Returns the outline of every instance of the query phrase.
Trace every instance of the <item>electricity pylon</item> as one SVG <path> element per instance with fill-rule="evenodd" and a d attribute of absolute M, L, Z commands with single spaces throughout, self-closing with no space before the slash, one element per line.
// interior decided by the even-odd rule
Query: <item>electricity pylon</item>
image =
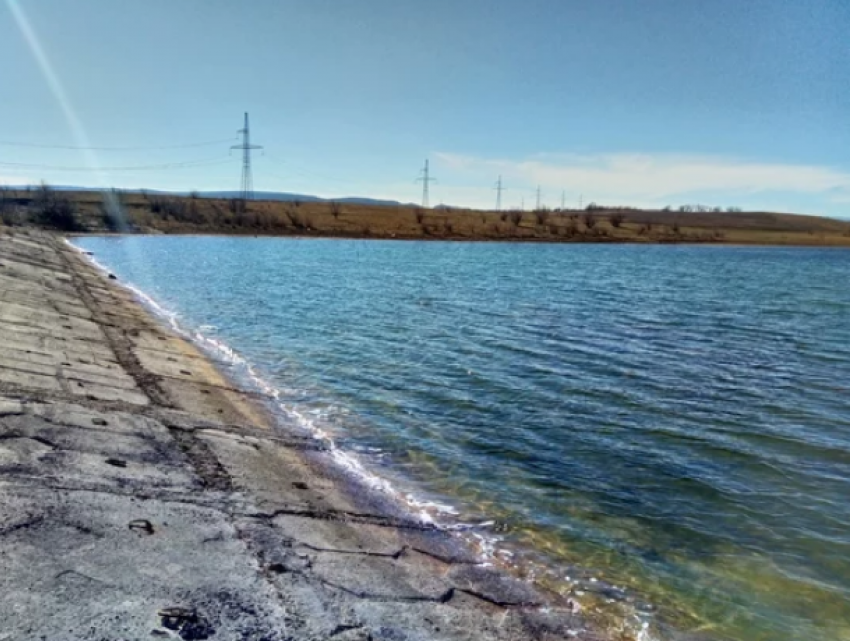
<path fill-rule="evenodd" d="M 496 211 L 500 211 L 502 203 L 502 193 L 505 189 L 502 184 L 502 176 L 500 175 L 494 189 L 497 193 L 496 204 Z"/>
<path fill-rule="evenodd" d="M 436 181 L 436 178 L 431 177 L 429 173 L 429 162 L 426 158 L 424 167 L 421 171 L 421 176 L 416 180 L 423 182 L 422 207 L 427 209 L 429 206 L 429 183 Z"/>
<path fill-rule="evenodd" d="M 230 149 L 240 149 L 243 153 L 242 174 L 240 196 L 243 202 L 253 199 L 253 188 L 251 164 L 251 151 L 255 149 L 262 149 L 262 146 L 250 144 L 249 116 L 247 111 L 244 115 L 244 127 L 237 132 L 243 135 L 241 145 L 233 145 Z"/>

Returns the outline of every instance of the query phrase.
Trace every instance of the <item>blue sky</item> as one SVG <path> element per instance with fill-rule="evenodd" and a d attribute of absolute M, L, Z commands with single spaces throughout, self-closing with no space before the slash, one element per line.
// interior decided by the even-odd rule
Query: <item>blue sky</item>
<path fill-rule="evenodd" d="M 307 192 L 328 196 L 361 195 L 417 201 L 421 188 L 413 181 L 427 156 L 437 179 L 430 201 L 490 208 L 494 203 L 493 185 L 500 173 L 506 186 L 504 205 L 533 204 L 538 184 L 547 205 L 588 203 L 651 205 L 699 203 L 850 216 L 850 4 L 847 0 L 515 0 L 350 1 L 228 0 L 0 0 L 0 184 L 44 180 L 50 183 L 174 189 L 237 189 L 240 175 L 239 155 L 228 155 L 245 110 L 250 111 L 253 138 L 266 149 L 254 158 L 254 189 Z M 59 147 L 166 147 L 171 149 L 78 150 Z"/>

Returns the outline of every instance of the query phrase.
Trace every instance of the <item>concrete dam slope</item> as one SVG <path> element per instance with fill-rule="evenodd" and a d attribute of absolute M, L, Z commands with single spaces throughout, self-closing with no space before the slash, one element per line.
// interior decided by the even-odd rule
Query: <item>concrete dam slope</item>
<path fill-rule="evenodd" d="M 332 639 L 336 641 L 464 639 L 599 639 L 572 604 L 487 566 L 452 535 L 381 504 L 336 473 L 321 442 L 281 431 L 258 395 L 237 389 L 192 345 L 148 315 L 130 293 L 100 273 L 60 237 L 32 230 L 0 234 L 0 595 L 0 640 L 260 639 L 265 640 Z"/>

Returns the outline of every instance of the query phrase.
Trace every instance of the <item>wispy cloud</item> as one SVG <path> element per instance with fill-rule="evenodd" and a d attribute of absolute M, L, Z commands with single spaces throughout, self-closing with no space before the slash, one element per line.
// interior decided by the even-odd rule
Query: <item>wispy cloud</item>
<path fill-rule="evenodd" d="M 500 173 L 506 182 L 524 190 L 539 185 L 545 190 L 580 192 L 597 201 L 626 204 L 660 203 L 670 199 L 683 199 L 690 195 L 715 195 L 719 197 L 787 194 L 832 200 L 850 198 L 850 172 L 823 166 L 757 162 L 714 156 L 663 154 L 622 153 L 599 155 L 540 155 L 519 160 L 490 159 L 439 152 L 435 158 L 442 167 L 471 179 L 493 182 Z"/>

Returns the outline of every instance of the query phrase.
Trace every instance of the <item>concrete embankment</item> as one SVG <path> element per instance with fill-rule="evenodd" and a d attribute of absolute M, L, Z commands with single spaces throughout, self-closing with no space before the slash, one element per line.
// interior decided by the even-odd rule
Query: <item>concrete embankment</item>
<path fill-rule="evenodd" d="M 59 639 L 304 639 L 367 640 L 594 638 L 568 604 L 485 566 L 449 534 L 389 510 L 368 509 L 369 501 L 339 482 L 319 442 L 283 433 L 253 395 L 235 388 L 194 347 L 151 318 L 126 291 L 104 277 L 58 237 L 33 231 L 11 235 L 0 232 L 0 594 L 0 640 Z"/>

